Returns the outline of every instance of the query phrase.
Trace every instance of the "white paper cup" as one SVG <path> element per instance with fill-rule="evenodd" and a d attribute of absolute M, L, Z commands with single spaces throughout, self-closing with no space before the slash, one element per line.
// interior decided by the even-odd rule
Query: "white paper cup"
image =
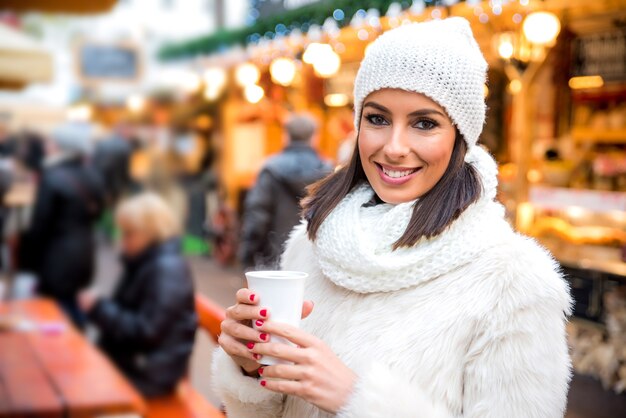
<path fill-rule="evenodd" d="M 304 290 L 305 280 L 309 275 L 303 272 L 289 271 L 255 271 L 246 273 L 249 289 L 259 296 L 260 306 L 265 307 L 269 310 L 269 320 L 284 323 L 297 327 L 299 327 L 301 318 L 304 295 Z M 265 365 L 284 364 L 289 364 L 289 362 L 269 356 L 262 356 L 258 363 Z M 271 341 L 285 344 L 294 345 L 290 342 L 282 337 L 275 336 L 271 336 Z M 253 327 L 256 328 L 256 326 L 253 321 Z"/>

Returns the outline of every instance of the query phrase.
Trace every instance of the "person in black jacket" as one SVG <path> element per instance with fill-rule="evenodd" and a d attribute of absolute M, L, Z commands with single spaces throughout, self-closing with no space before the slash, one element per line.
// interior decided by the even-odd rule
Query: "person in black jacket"
<path fill-rule="evenodd" d="M 95 253 L 94 226 L 103 209 L 104 203 L 104 192 L 101 180 L 95 172 L 85 164 L 85 158 L 89 151 L 91 130 L 88 126 L 77 124 L 66 124 L 59 127 L 53 132 L 49 146 L 50 153 L 46 160 L 38 187 L 30 227 L 25 236 L 24 248 L 20 252 L 20 264 L 22 269 L 34 272 L 39 280 L 38 291 L 42 294 L 56 299 L 77 326 L 83 328 L 84 318 L 77 306 L 76 297 L 79 290 L 90 285 L 95 268 Z"/>
<path fill-rule="evenodd" d="M 317 129 L 316 121 L 310 116 L 303 114 L 291 115 L 285 126 L 290 143 L 281 153 L 270 158 L 265 164 L 258 177 L 255 185 L 249 193 L 245 202 L 239 254 L 239 260 L 245 268 L 257 267 L 272 268 L 278 263 L 285 242 L 290 232 L 300 219 L 300 201 L 305 195 L 306 187 L 328 174 L 331 170 L 330 166 L 321 159 L 311 144 Z"/>
<path fill-rule="evenodd" d="M 83 292 L 79 297 L 81 307 L 86 311 L 90 320 L 100 331 L 99 346 L 146 397 L 160 396 L 172 392 L 179 381 L 186 373 L 197 326 L 191 271 L 181 253 L 181 246 L 177 238 L 179 227 L 177 219 L 165 202 L 157 194 L 145 193 L 122 202 L 116 212 L 116 222 L 121 234 L 123 275 L 112 298 L 98 298 L 90 291 Z"/>

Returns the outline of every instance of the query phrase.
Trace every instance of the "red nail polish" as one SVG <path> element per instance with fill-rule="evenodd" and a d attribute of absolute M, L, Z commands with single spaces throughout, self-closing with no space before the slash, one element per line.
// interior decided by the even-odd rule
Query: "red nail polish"
<path fill-rule="evenodd" d="M 254 302 L 256 296 L 255 294 L 251 294 L 249 297 L 250 301 Z"/>
<path fill-rule="evenodd" d="M 265 380 L 261 380 L 260 383 L 261 386 L 266 386 L 266 382 Z"/>
<path fill-rule="evenodd" d="M 267 309 L 262 309 L 261 311 L 260 309 L 260 314 L 262 317 L 266 317 L 267 315 Z"/>
<path fill-rule="evenodd" d="M 259 375 L 262 375 L 264 370 L 263 366 L 262 368 L 261 366 L 258 370 Z"/>
<path fill-rule="evenodd" d="M 261 355 L 256 353 L 254 355 L 253 353 L 253 358 L 257 360 L 259 360 L 261 357 Z"/>
<path fill-rule="evenodd" d="M 256 324 L 257 327 L 259 327 L 263 325 L 264 323 L 264 321 L 262 320 L 256 320 L 255 324 Z"/>
<path fill-rule="evenodd" d="M 252 342 L 248 342 L 247 344 L 247 348 L 251 350 L 252 349 L 254 348 L 255 344 Z"/>
<path fill-rule="evenodd" d="M 268 337 L 269 336 L 265 333 L 261 333 L 260 335 L 260 339 L 263 341 L 266 341 Z"/>

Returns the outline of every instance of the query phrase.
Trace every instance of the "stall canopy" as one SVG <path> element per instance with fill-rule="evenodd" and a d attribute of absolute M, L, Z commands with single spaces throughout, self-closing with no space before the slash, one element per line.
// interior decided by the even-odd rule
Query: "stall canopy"
<path fill-rule="evenodd" d="M 2 0 L 0 6 L 4 9 L 20 12 L 33 11 L 53 13 L 102 13 L 108 11 L 116 4 L 117 0 L 59 0 L 55 1 L 45 0 Z"/>
<path fill-rule="evenodd" d="M 0 88 L 19 88 L 27 84 L 34 82 L 48 82 L 52 80 L 53 74 L 53 59 L 50 53 L 36 41 L 20 32 L 0 23 Z"/>

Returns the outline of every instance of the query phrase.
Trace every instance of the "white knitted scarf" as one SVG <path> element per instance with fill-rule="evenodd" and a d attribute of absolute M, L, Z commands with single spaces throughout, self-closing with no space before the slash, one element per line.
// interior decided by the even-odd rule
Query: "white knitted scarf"
<path fill-rule="evenodd" d="M 430 239 L 422 239 L 414 246 L 392 250 L 393 244 L 401 237 L 409 222 L 415 201 L 395 205 L 381 204 L 371 207 L 363 207 L 374 197 L 374 192 L 368 184 L 357 187 L 342 200 L 321 225 L 314 243 L 314 248 L 323 273 L 337 285 L 359 293 L 389 292 L 411 287 L 436 278 L 476 259 L 480 254 L 501 243 L 511 229 L 504 219 L 504 208 L 494 201 L 497 185 L 497 167 L 492 157 L 480 147 L 474 146 L 465 158 L 479 171 L 483 187 L 481 198 L 469 207 L 441 234 Z"/>

